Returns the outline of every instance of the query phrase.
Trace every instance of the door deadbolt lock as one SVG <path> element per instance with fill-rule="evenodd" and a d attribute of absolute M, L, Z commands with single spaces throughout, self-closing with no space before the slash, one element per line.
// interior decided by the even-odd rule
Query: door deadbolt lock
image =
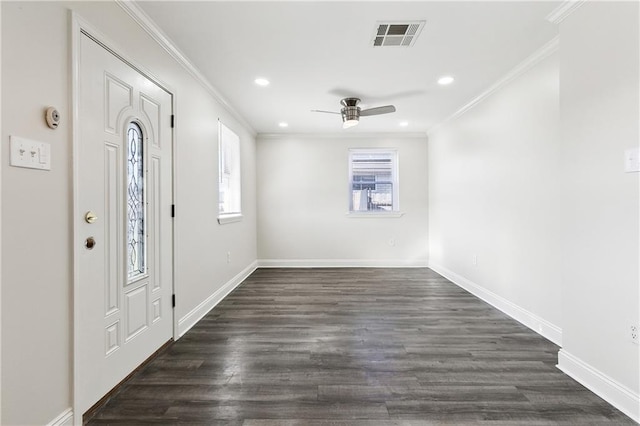
<path fill-rule="evenodd" d="M 88 211 L 85 215 L 85 220 L 87 223 L 91 224 L 97 221 L 98 217 L 97 216 L 94 212 L 90 211 Z"/>
<path fill-rule="evenodd" d="M 89 250 L 93 249 L 95 247 L 96 243 L 94 237 L 88 237 L 85 242 L 85 247 Z"/>

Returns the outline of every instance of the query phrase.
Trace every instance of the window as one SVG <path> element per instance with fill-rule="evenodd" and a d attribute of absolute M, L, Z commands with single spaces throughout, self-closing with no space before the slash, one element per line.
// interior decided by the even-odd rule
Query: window
<path fill-rule="evenodd" d="M 219 223 L 227 222 L 223 218 L 241 218 L 241 186 L 240 163 L 240 142 L 239 138 L 236 134 L 219 121 Z"/>
<path fill-rule="evenodd" d="M 145 262 L 145 233 L 144 182 L 143 133 L 141 128 L 136 122 L 130 122 L 127 132 L 127 189 L 126 193 L 127 211 L 127 276 L 130 281 L 146 273 Z"/>
<path fill-rule="evenodd" d="M 393 150 L 361 149 L 351 149 L 349 153 L 350 201 L 350 213 L 369 212 L 375 213 L 394 212 L 399 211 L 398 191 L 397 152 Z"/>

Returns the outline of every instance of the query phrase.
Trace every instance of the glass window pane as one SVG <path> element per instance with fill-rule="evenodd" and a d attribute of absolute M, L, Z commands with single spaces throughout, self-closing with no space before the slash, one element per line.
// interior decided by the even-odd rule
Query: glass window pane
<path fill-rule="evenodd" d="M 241 213 L 241 184 L 240 161 L 240 141 L 238 136 L 231 130 L 219 121 L 219 215 Z"/>
<path fill-rule="evenodd" d="M 357 212 L 394 211 L 398 208 L 394 204 L 394 190 L 397 184 L 395 180 L 396 172 L 396 152 L 388 151 L 365 150 L 359 151 L 353 150 L 350 155 L 351 179 L 351 211 Z"/>
<path fill-rule="evenodd" d="M 362 185 L 354 183 L 352 190 L 352 201 L 353 211 L 393 211 L 393 189 L 392 184 L 388 183 L 382 184 L 378 183 L 374 185 Z"/>
<path fill-rule="evenodd" d="M 127 269 L 129 281 L 137 276 L 145 273 L 145 219 L 144 196 L 143 135 L 141 127 L 137 124 L 132 122 L 129 126 L 127 134 Z"/>

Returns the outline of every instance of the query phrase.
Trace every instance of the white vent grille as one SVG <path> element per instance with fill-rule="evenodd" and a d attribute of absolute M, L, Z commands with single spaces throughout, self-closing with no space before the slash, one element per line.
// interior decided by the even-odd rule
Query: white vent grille
<path fill-rule="evenodd" d="M 372 40 L 372 47 L 408 47 L 413 46 L 424 26 L 426 21 L 407 21 L 405 22 L 377 22 Z"/>

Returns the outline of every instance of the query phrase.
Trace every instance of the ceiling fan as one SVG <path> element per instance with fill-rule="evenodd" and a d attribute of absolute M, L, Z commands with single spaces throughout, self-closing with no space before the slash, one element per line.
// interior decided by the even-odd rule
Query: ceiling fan
<path fill-rule="evenodd" d="M 343 122 L 343 128 L 345 129 L 358 125 L 360 117 L 378 115 L 396 112 L 395 106 L 389 105 L 365 109 L 363 111 L 358 105 L 361 99 L 353 97 L 342 99 L 339 103 L 343 106 L 340 112 L 317 110 L 312 110 L 312 112 L 316 112 L 336 114 L 341 114 Z"/>

